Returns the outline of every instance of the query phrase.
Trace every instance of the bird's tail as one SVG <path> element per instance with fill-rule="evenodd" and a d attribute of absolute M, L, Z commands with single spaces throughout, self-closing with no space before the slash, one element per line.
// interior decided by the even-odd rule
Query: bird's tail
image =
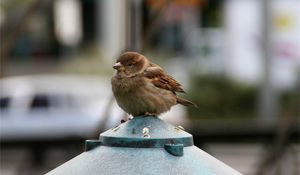
<path fill-rule="evenodd" d="M 185 106 L 192 106 L 198 108 L 198 106 L 192 102 L 188 100 L 178 97 L 177 98 L 177 103 L 181 104 Z"/>

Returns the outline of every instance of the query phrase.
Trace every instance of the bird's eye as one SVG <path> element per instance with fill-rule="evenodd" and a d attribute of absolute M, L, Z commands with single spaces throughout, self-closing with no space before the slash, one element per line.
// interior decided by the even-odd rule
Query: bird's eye
<path fill-rule="evenodd" d="M 128 66 L 132 66 L 134 64 L 129 63 L 131 64 L 128 64 Z"/>

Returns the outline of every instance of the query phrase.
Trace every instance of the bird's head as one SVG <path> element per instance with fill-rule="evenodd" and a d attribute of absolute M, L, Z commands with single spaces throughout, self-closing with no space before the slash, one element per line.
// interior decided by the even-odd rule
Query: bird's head
<path fill-rule="evenodd" d="M 143 71 L 148 63 L 148 61 L 145 56 L 142 55 L 136 52 L 125 52 L 118 58 L 113 68 L 117 70 L 118 73 L 121 73 L 126 75 L 129 76 L 137 74 Z"/>

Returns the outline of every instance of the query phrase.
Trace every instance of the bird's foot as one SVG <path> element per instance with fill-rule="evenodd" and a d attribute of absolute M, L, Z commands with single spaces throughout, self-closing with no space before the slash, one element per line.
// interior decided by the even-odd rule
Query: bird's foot
<path fill-rule="evenodd" d="M 127 119 L 122 119 L 121 118 L 120 123 L 124 123 L 130 120 L 132 120 L 133 117 L 127 117 Z"/>
<path fill-rule="evenodd" d="M 157 113 L 155 113 L 145 112 L 144 115 L 147 116 L 157 116 Z"/>

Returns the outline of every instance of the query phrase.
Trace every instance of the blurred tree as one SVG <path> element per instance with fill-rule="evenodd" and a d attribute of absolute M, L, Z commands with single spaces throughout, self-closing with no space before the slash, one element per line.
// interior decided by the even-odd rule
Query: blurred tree
<path fill-rule="evenodd" d="M 191 117 L 195 118 L 202 117 L 208 117 L 217 118 L 219 117 L 232 118 L 255 117 L 257 114 L 257 105 L 258 97 L 257 95 L 259 88 L 255 86 L 250 86 L 234 82 L 221 76 L 211 75 L 203 75 L 201 76 L 195 76 L 192 80 L 191 90 L 189 92 L 190 99 L 196 103 L 199 107 L 199 109 L 188 108 L 190 113 Z M 281 108 L 279 115 L 280 117 L 284 117 L 297 116 L 299 119 L 299 100 L 300 98 L 298 88 L 297 86 L 294 90 L 284 91 L 279 96 L 279 100 Z"/>
<path fill-rule="evenodd" d="M 199 109 L 195 109 L 189 108 L 189 112 L 193 118 L 202 117 L 250 117 L 255 114 L 256 90 L 255 88 L 235 83 L 223 77 L 219 76 L 195 76 L 192 81 L 192 85 L 191 89 L 189 93 L 191 100 L 195 102 L 199 107 Z"/>

